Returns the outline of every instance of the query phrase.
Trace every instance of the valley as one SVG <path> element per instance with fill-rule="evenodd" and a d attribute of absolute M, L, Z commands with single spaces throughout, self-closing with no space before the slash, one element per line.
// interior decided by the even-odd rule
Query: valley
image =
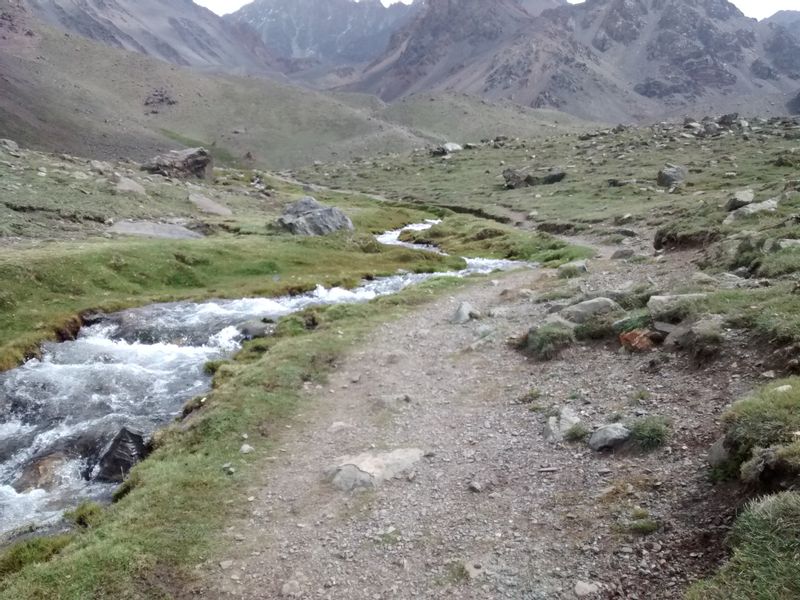
<path fill-rule="evenodd" d="M 756 22 L 725 0 L 599 0 L 573 5 L 557 0 L 431 0 L 386 8 L 376 1 L 258 0 L 223 19 L 189 1 L 0 0 L 0 600 L 347 598 L 782 600 L 800 597 L 796 560 L 800 549 L 800 117 L 798 113 L 799 16 L 790 10 Z"/>

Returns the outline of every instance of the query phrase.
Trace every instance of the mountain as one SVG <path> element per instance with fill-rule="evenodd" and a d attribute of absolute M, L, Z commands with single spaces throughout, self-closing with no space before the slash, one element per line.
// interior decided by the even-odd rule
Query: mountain
<path fill-rule="evenodd" d="M 275 74 L 279 68 L 278 62 L 261 42 L 257 33 L 246 31 L 243 26 L 233 27 L 215 14 L 189 0 L 26 0 L 29 12 L 40 20 L 78 35 L 112 46 L 154 57 L 177 65 L 220 69 L 231 71 Z"/>
<path fill-rule="evenodd" d="M 326 161 L 408 150 L 446 141 L 471 141 L 496 135 L 533 135 L 581 125 L 564 115 L 461 96 L 442 95 L 407 98 L 396 106 L 388 106 L 372 96 L 322 93 L 262 77 L 244 76 L 179 67 L 146 55 L 107 46 L 42 24 L 17 0 L 0 0 L 0 138 L 13 138 L 25 147 L 102 159 L 123 157 L 141 161 L 172 148 L 202 145 L 208 147 L 221 164 L 289 168 L 321 160 Z"/>
<path fill-rule="evenodd" d="M 782 95 L 795 90 L 800 66 L 800 42 L 783 27 L 748 19 L 728 0 L 589 0 L 583 4 L 565 5 L 532 16 L 513 0 L 430 0 L 424 13 L 393 37 L 389 49 L 347 87 L 376 94 L 389 101 L 407 94 L 431 90 L 455 90 L 494 99 L 511 99 L 526 106 L 556 108 L 586 118 L 605 120 L 646 119 L 696 106 L 709 106 L 719 110 L 756 108 L 763 110 Z"/>
<path fill-rule="evenodd" d="M 257 0 L 226 17 L 227 22 L 246 24 L 259 32 L 264 43 L 280 58 L 297 61 L 298 68 L 321 64 L 335 66 L 351 65 L 370 61 L 384 52 L 393 33 L 408 24 L 422 7 L 421 1 L 410 5 L 399 3 L 386 7 L 378 0 L 364 0 L 357 2 L 350 0 Z"/>
<path fill-rule="evenodd" d="M 784 27 L 796 36 L 800 37 L 800 11 L 784 10 L 779 12 L 765 20 L 765 23 L 783 26 Z"/>

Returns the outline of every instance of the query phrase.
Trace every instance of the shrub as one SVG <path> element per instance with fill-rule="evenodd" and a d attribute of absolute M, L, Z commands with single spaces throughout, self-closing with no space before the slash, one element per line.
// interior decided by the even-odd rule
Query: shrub
<path fill-rule="evenodd" d="M 612 319 L 608 316 L 595 316 L 575 328 L 574 334 L 576 339 L 581 340 L 601 340 L 615 337 L 615 330 Z"/>
<path fill-rule="evenodd" d="M 582 423 L 577 423 L 569 428 L 564 434 L 564 439 L 569 442 L 578 442 L 583 440 L 591 433 L 589 429 Z"/>
<path fill-rule="evenodd" d="M 539 360 L 545 361 L 554 359 L 559 355 L 562 350 L 572 345 L 575 341 L 575 336 L 573 331 L 569 326 L 554 323 L 531 329 L 525 337 L 521 345 L 521 350 Z"/>
<path fill-rule="evenodd" d="M 643 451 L 652 451 L 664 445 L 669 437 L 670 429 L 670 425 L 669 420 L 663 417 L 653 416 L 639 419 L 635 421 L 630 425 L 632 443 Z"/>

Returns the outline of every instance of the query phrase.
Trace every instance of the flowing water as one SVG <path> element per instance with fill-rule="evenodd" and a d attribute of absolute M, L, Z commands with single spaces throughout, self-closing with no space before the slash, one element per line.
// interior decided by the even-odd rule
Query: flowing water
<path fill-rule="evenodd" d="M 82 329 L 74 341 L 44 344 L 42 358 L 32 360 L 13 370 L 0 374 L 0 534 L 29 523 L 45 524 L 59 519 L 63 511 L 87 499 L 107 499 L 114 486 L 94 480 L 96 463 L 103 450 L 122 427 L 148 435 L 175 417 L 188 399 L 209 391 L 211 379 L 204 371 L 206 361 L 229 357 L 239 349 L 243 337 L 237 327 L 251 320 L 276 319 L 311 306 L 364 302 L 444 274 L 461 277 L 520 267 L 521 263 L 506 260 L 466 259 L 467 268 L 456 272 L 422 274 L 402 273 L 369 281 L 353 289 L 319 287 L 312 292 L 297 296 L 157 304 L 109 315 Z M 402 230 L 424 230 L 436 224 L 436 220 L 377 235 L 378 242 L 440 252 L 437 248 L 400 242 Z"/>

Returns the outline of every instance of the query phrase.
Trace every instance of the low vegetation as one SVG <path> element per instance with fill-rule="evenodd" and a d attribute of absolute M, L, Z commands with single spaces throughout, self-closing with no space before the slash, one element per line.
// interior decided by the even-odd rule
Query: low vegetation
<path fill-rule="evenodd" d="M 783 492 L 751 503 L 737 519 L 729 538 L 732 556 L 715 576 L 692 587 L 687 595 L 687 600 L 788 600 L 800 597 L 800 571 L 797 567 L 797 560 L 800 553 L 800 494 L 796 492 Z"/>
<path fill-rule="evenodd" d="M 560 352 L 571 345 L 575 342 L 575 335 L 573 331 L 570 327 L 559 324 L 548 324 L 536 328 L 532 328 L 524 338 L 519 342 L 519 349 L 523 352 L 538 360 L 547 361 L 556 358 Z"/>
<path fill-rule="evenodd" d="M 671 428 L 669 420 L 663 417 L 653 416 L 638 419 L 629 424 L 631 435 L 631 441 L 634 446 L 645 452 L 655 450 L 665 445 L 669 437 Z"/>

